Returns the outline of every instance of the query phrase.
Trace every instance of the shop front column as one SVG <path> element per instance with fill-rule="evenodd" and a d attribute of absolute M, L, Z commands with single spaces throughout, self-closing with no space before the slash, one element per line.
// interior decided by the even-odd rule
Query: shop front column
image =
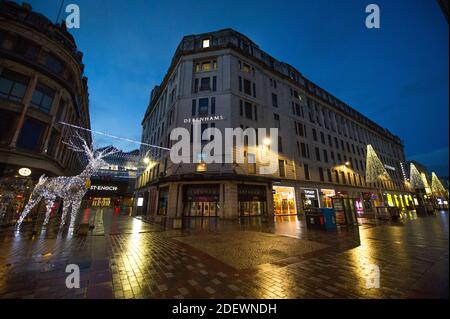
<path fill-rule="evenodd" d="M 169 186 L 168 202 L 167 213 L 167 217 L 172 218 L 177 217 L 181 217 L 179 203 L 179 193 L 180 193 L 179 189 L 182 188 L 180 184 L 176 183 L 171 183 Z"/>
<path fill-rule="evenodd" d="M 224 211 L 223 218 L 236 218 L 239 216 L 238 207 L 238 197 L 237 184 L 233 183 L 225 183 L 224 188 Z"/>
<path fill-rule="evenodd" d="M 269 217 L 273 217 L 274 215 L 274 210 L 273 189 L 272 184 L 269 184 L 267 187 L 266 194 L 267 192 L 267 216 Z"/>

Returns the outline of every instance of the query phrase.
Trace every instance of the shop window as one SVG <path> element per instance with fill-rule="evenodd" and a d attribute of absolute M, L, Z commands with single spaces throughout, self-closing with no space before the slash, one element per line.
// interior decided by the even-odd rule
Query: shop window
<path fill-rule="evenodd" d="M 8 70 L 4 70 L 1 74 L 0 79 L 0 97 L 16 101 L 21 101 L 25 94 L 29 80 L 28 78 L 20 74 Z"/>
<path fill-rule="evenodd" d="M 297 213 L 295 197 L 295 191 L 294 187 L 278 186 L 274 186 L 273 188 L 274 196 L 273 194 L 274 211 L 275 215 L 291 215 Z"/>
<path fill-rule="evenodd" d="M 20 148 L 35 151 L 39 151 L 42 137 L 44 130 L 44 125 L 40 122 L 32 120 L 27 118 L 24 123 L 19 136 L 17 143 L 17 147 Z"/>
<path fill-rule="evenodd" d="M 53 102 L 54 95 L 54 91 L 46 86 L 39 84 L 33 93 L 31 104 L 34 107 L 46 113 L 49 113 Z"/>

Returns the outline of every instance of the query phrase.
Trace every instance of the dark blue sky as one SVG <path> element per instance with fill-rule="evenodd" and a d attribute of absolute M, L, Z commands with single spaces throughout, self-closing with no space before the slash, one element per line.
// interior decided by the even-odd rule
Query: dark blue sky
<path fill-rule="evenodd" d="M 307 77 L 403 139 L 407 158 L 420 161 L 443 176 L 448 176 L 449 136 L 448 120 L 449 114 L 449 61 L 448 24 L 435 0 L 419 0 L 359 1 L 355 0 L 273 1 L 262 0 L 252 1 L 161 1 L 65 0 L 66 4 L 75 3 L 81 7 L 81 29 L 72 31 L 80 50 L 84 53 L 85 72 L 89 79 L 90 104 L 92 128 L 139 140 L 141 131 L 140 124 L 147 105 L 151 88 L 162 80 L 176 47 L 183 35 L 206 32 L 231 27 L 246 35 L 271 55 L 294 66 Z M 381 11 L 381 29 L 366 29 L 365 24 L 365 6 L 369 3 L 379 4 Z M 60 0 L 37 1 L 28 0 L 33 8 L 54 20 L 57 14 Z"/>

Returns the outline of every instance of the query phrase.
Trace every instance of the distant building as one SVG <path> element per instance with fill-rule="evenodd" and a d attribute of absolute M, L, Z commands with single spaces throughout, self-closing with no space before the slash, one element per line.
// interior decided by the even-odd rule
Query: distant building
<path fill-rule="evenodd" d="M 86 206 L 99 207 L 111 207 L 115 206 L 126 207 L 133 207 L 134 189 L 137 174 L 139 167 L 140 151 L 137 149 L 129 152 L 120 151 L 104 158 L 108 165 L 97 172 L 91 177 L 91 186 L 84 198 L 87 201 Z M 108 150 L 113 146 L 107 146 Z M 106 149 L 104 148 L 98 150 Z"/>

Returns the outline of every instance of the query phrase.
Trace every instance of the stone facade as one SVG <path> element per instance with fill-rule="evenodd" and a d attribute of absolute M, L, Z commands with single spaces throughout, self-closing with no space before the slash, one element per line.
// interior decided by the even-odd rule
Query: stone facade
<path fill-rule="evenodd" d="M 161 206 L 165 216 L 198 215 L 208 214 L 225 218 L 234 218 L 241 215 L 266 215 L 303 212 L 306 202 L 311 203 L 303 194 L 309 189 L 317 190 L 317 206 L 327 206 L 324 192 L 330 190 L 348 197 L 363 199 L 363 193 L 377 194 L 380 190 L 400 196 L 408 194 L 399 165 L 406 161 L 400 139 L 313 83 L 290 65 L 278 61 L 263 51 L 247 37 L 230 29 L 184 37 L 178 47 L 168 71 L 161 84 L 152 90 L 149 105 L 142 122 L 143 129 L 142 142 L 169 148 L 175 143 L 170 141 L 170 131 L 179 126 L 191 131 L 192 119 L 202 118 L 202 123 L 224 132 L 225 128 L 279 128 L 279 154 L 271 154 L 278 162 L 278 170 L 273 174 L 260 174 L 262 141 L 258 140 L 257 147 L 244 146 L 245 163 L 206 164 L 201 167 L 194 163 L 175 164 L 171 162 L 168 151 L 148 148 L 140 150 L 151 159 L 151 163 L 137 180 L 137 198 L 142 197 L 152 187 L 158 190 L 165 184 L 170 188 L 167 207 L 158 198 L 153 213 L 158 214 Z M 365 182 L 366 146 L 372 144 L 390 174 L 391 180 L 378 185 Z M 198 195 L 185 197 L 185 191 L 190 185 L 218 183 L 220 191 L 218 199 L 199 188 L 195 191 Z M 189 213 L 185 203 L 193 200 L 195 204 Z M 171 189 L 175 184 L 181 187 L 177 192 Z M 187 161 L 200 155 L 191 153 Z M 253 185 L 253 189 L 248 186 L 239 188 L 240 184 Z M 256 158 L 256 164 L 249 163 L 252 157 Z M 259 188 L 261 184 L 265 189 L 265 193 Z M 234 147 L 233 153 L 240 151 Z"/>

